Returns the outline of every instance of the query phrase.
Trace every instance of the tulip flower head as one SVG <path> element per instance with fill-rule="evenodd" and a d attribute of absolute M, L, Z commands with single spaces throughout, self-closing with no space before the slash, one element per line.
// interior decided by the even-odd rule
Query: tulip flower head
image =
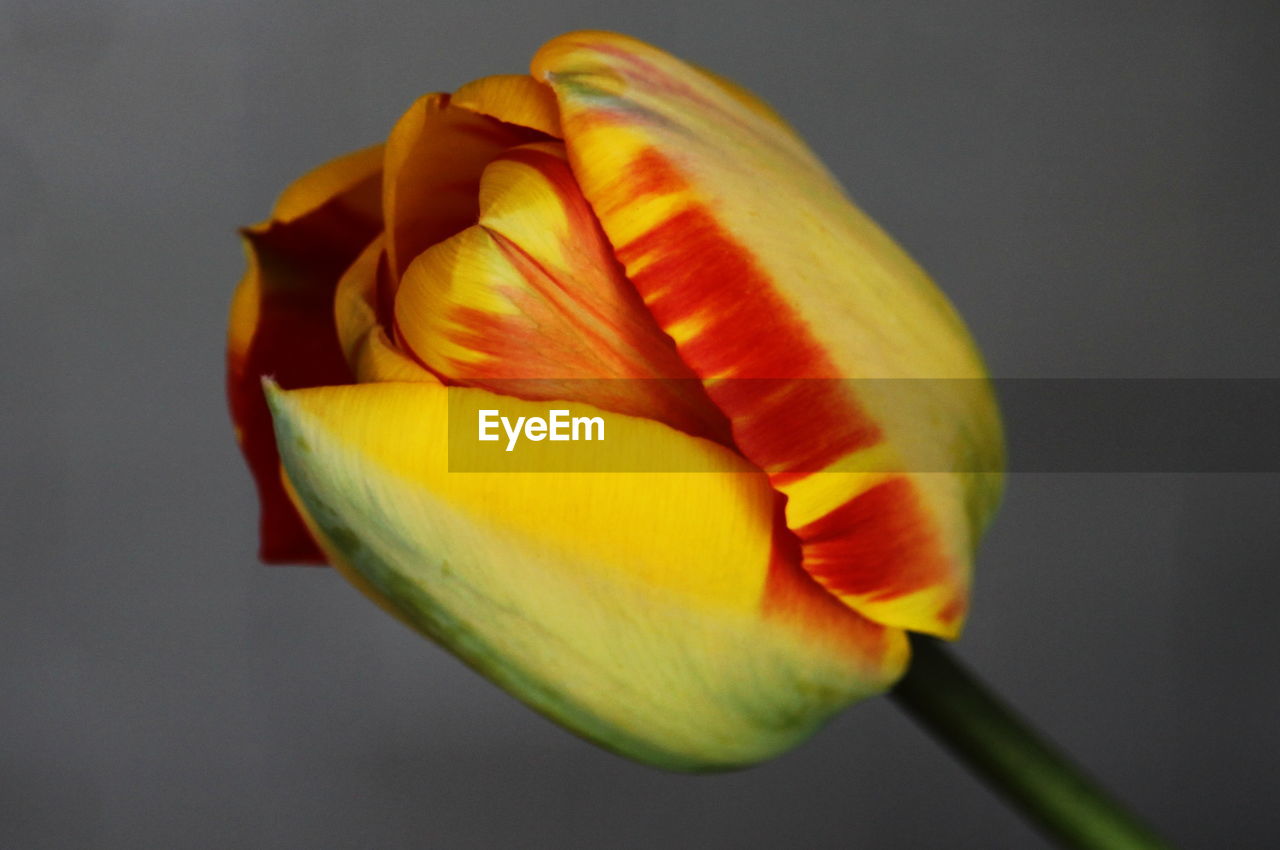
<path fill-rule="evenodd" d="M 551 40 L 534 57 L 529 75 L 491 76 L 414 102 L 380 146 L 353 153 L 309 173 L 283 192 L 268 222 L 246 229 L 250 267 L 232 302 L 228 388 L 239 440 L 259 486 L 264 561 L 328 563 L 389 611 L 540 712 L 613 751 L 669 769 L 717 769 L 752 764 L 792 748 L 847 704 L 890 688 L 908 664 L 907 631 L 955 638 L 967 612 L 973 550 L 1000 497 L 1001 427 L 981 360 L 959 317 L 920 268 L 851 202 L 801 139 L 754 95 L 644 43 L 609 32 L 576 32 Z M 480 446 L 506 464 L 523 446 L 596 461 L 547 472 L 516 465 L 460 470 L 457 452 L 486 410 L 493 428 L 524 429 Z M 601 441 L 553 443 L 578 420 L 600 419 Z M 661 471 L 617 461 L 658 457 Z"/>

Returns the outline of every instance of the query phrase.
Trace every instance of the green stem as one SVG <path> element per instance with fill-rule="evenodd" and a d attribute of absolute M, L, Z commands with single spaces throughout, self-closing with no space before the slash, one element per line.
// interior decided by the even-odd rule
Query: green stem
<path fill-rule="evenodd" d="M 935 639 L 912 636 L 913 656 L 911 667 L 892 694 L 902 707 L 1044 832 L 1065 847 L 1086 850 L 1152 850 L 1170 847 L 1044 740 L 995 697 Z"/>

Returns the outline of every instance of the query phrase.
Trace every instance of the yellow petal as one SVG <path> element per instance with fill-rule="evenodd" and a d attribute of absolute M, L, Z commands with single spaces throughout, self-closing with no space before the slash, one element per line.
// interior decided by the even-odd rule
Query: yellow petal
<path fill-rule="evenodd" d="M 557 138 L 561 134 L 557 104 L 550 88 L 526 74 L 489 76 L 465 84 L 454 93 L 451 102 L 455 105 L 509 123 L 533 129 Z"/>
<path fill-rule="evenodd" d="M 666 452 L 684 472 L 627 474 L 606 471 L 577 473 L 449 472 L 449 427 L 449 405 L 498 408 L 506 415 L 529 415 L 547 407 L 472 390 L 425 384 L 380 383 L 270 394 L 287 476 L 332 558 L 359 576 L 366 590 L 501 686 L 570 729 L 628 756 L 673 769 L 723 768 L 752 763 L 794 746 L 842 706 L 888 687 L 903 669 L 907 650 L 903 633 L 870 623 L 818 591 L 809 593 L 774 525 L 775 495 L 762 476 L 728 450 L 645 420 L 603 413 L 612 452 Z"/>
<path fill-rule="evenodd" d="M 656 319 L 732 423 L 736 443 L 788 496 L 787 521 L 804 543 L 806 569 L 847 603 L 882 623 L 951 637 L 959 632 L 967 602 L 973 549 L 1000 496 L 1001 428 L 983 364 L 961 320 L 923 271 L 874 223 L 852 204 L 804 142 L 755 98 L 647 44 L 617 34 L 581 31 L 552 40 L 533 59 L 532 73 L 555 90 L 573 171 L 624 266 Z"/>

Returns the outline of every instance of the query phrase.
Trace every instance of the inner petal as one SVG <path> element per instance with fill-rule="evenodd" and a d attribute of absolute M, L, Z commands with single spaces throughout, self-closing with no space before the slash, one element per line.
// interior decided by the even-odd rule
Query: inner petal
<path fill-rule="evenodd" d="M 333 298 L 333 311 L 338 338 L 344 356 L 357 382 L 404 381 L 437 383 L 438 379 L 393 344 L 387 332 L 391 324 L 388 308 L 384 316 L 383 304 L 389 304 L 383 293 L 387 290 L 389 278 L 384 250 L 385 238 L 380 235 L 370 243 L 339 280 Z"/>
<path fill-rule="evenodd" d="M 526 74 L 513 75 L 495 75 L 482 78 L 463 85 L 452 95 L 451 104 L 512 124 L 537 130 L 558 139 L 561 135 L 557 103 L 550 88 Z"/>
<path fill-rule="evenodd" d="M 448 94 L 429 94 L 416 101 L 393 128 L 386 145 L 385 165 L 382 203 L 387 235 L 387 252 L 394 281 L 417 255 L 429 246 L 451 236 L 474 222 L 478 213 L 477 197 L 481 173 L 489 162 L 504 149 L 543 137 L 538 131 L 501 122 L 486 115 L 452 105 Z"/>
<path fill-rule="evenodd" d="M 530 144 L 504 152 L 486 168 L 479 188 L 479 223 L 424 251 L 405 271 L 395 300 L 395 321 L 400 338 L 424 364 L 449 381 L 531 399 L 581 401 L 615 411 L 662 421 L 680 430 L 730 444 L 729 427 L 724 415 L 711 403 L 699 381 L 680 358 L 671 339 L 658 327 L 623 273 L 573 177 L 559 142 Z"/>

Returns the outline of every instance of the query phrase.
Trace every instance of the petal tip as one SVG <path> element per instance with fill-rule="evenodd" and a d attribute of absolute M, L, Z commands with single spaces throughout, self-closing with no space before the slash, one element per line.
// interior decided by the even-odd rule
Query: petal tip
<path fill-rule="evenodd" d="M 553 92 L 544 81 L 526 74 L 506 74 L 484 77 L 465 84 L 455 91 L 450 100 L 452 105 L 511 124 L 532 129 L 554 138 L 562 137 L 558 108 Z"/>
<path fill-rule="evenodd" d="M 579 51 L 598 51 L 602 48 L 611 52 L 634 52 L 656 49 L 647 43 L 633 37 L 612 31 L 583 29 L 568 32 L 553 38 L 542 45 L 531 60 L 530 73 L 537 80 L 549 82 L 557 72 L 563 70 L 563 64 L 568 57 Z"/>

